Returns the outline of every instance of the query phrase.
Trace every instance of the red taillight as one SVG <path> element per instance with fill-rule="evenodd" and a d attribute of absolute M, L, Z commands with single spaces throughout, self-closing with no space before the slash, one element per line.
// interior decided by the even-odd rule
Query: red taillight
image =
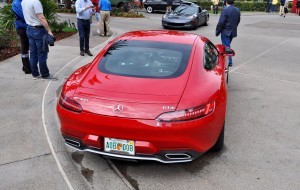
<path fill-rule="evenodd" d="M 81 112 L 82 110 L 82 109 L 81 105 L 77 102 L 69 98 L 68 98 L 62 93 L 59 100 L 59 104 L 63 107 L 72 111 L 77 112 Z"/>
<path fill-rule="evenodd" d="M 177 111 L 164 113 L 160 115 L 157 119 L 159 121 L 169 122 L 178 121 L 185 121 L 203 117 L 208 115 L 212 113 L 214 111 L 215 107 L 215 102 L 213 101 L 204 105 L 193 108 L 188 109 L 184 110 Z"/>

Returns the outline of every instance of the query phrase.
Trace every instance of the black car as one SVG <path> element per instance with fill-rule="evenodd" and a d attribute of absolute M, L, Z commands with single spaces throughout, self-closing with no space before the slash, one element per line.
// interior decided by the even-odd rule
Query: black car
<path fill-rule="evenodd" d="M 147 12 L 149 13 L 153 13 L 155 11 L 165 12 L 166 10 L 167 4 L 167 0 L 146 0 L 146 3 L 145 1 L 144 6 Z M 186 3 L 188 4 L 192 3 L 188 1 L 177 0 L 173 0 L 172 9 L 173 10 L 182 4 Z"/>
<path fill-rule="evenodd" d="M 202 10 L 202 8 L 196 4 L 192 3 L 193 4 L 183 4 L 179 6 L 172 12 L 166 13 L 162 18 L 162 26 L 165 28 L 186 28 L 197 29 L 197 27 L 203 25 L 207 26 L 207 23 L 209 19 L 209 14 L 206 10 Z"/>

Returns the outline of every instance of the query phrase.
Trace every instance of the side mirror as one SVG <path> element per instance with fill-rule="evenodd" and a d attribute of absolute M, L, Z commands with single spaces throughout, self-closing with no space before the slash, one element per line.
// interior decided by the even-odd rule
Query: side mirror
<path fill-rule="evenodd" d="M 226 47 L 225 46 L 221 44 L 218 44 L 215 46 L 220 54 L 224 56 L 224 55 L 227 56 L 234 56 L 235 54 L 234 50 L 230 48 Z"/>

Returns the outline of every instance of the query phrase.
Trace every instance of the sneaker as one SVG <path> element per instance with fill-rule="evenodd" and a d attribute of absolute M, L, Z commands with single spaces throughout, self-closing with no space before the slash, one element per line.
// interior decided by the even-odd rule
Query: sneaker
<path fill-rule="evenodd" d="M 90 56 L 94 56 L 93 55 L 90 51 L 91 50 L 89 50 L 85 51 L 86 54 Z"/>
<path fill-rule="evenodd" d="M 41 76 L 39 75 L 37 76 L 33 76 L 33 80 L 36 80 L 41 78 Z"/>
<path fill-rule="evenodd" d="M 83 56 L 84 56 L 84 51 L 80 51 L 80 55 Z"/>
<path fill-rule="evenodd" d="M 50 74 L 46 77 L 41 77 L 43 81 L 44 80 L 55 80 L 53 81 L 58 80 L 58 78 Z"/>

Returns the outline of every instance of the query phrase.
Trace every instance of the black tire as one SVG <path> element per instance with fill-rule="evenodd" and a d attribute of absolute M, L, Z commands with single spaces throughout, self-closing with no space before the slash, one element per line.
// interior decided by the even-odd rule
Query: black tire
<path fill-rule="evenodd" d="M 207 15 L 207 17 L 204 24 L 202 25 L 207 26 L 208 26 L 209 15 L 208 17 Z"/>
<path fill-rule="evenodd" d="M 154 10 L 151 6 L 147 6 L 146 9 L 147 12 L 149 13 L 153 13 L 154 11 Z"/>
<path fill-rule="evenodd" d="M 227 85 L 229 81 L 229 68 L 228 68 L 226 80 Z"/>
<path fill-rule="evenodd" d="M 197 26 L 198 28 L 197 23 L 200 23 L 198 22 L 200 21 L 196 20 L 194 25 L 192 29 L 195 30 L 197 30 Z"/>
<path fill-rule="evenodd" d="M 218 151 L 222 150 L 224 145 L 224 135 L 225 127 L 225 123 L 224 123 L 220 134 L 218 138 L 218 139 L 215 144 L 211 149 L 211 151 L 217 152 Z"/>

